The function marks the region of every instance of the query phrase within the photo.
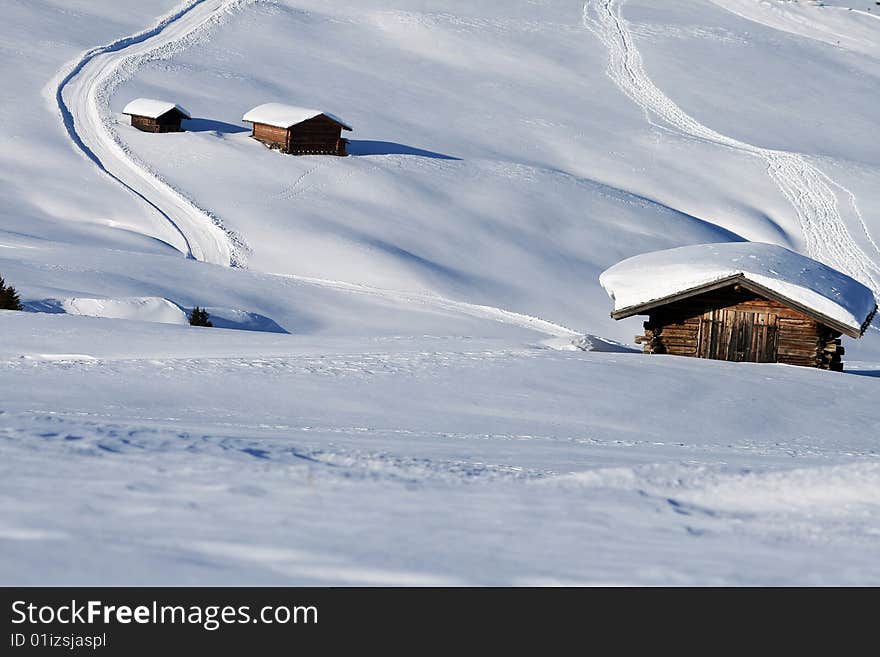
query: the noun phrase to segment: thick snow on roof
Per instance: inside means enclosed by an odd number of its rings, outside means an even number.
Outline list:
[[[353,130],[344,120],[337,116],[320,110],[311,109],[279,103],[266,103],[253,108],[244,115],[242,121],[262,123],[281,128],[287,128],[322,114],[342,125],[345,130]]]
[[[817,261],[776,245],[750,242],[696,245],[648,253],[629,258],[609,268],[600,275],[600,283],[614,302],[615,312],[656,301],[733,276],[739,275],[815,312],[858,330],[876,306],[872,290],[852,278]]]
[[[186,109],[179,105],[171,102],[153,99],[143,98],[137,98],[128,103],[123,110],[122,114],[143,116],[155,119],[173,109],[177,109],[180,112],[187,118],[191,118],[190,114]]]

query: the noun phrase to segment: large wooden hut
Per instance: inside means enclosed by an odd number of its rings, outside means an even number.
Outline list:
[[[618,320],[637,315],[648,315],[643,334],[635,337],[647,354],[667,354],[733,361],[774,362],[836,370],[843,370],[841,336],[861,337],[878,309],[872,291],[850,277],[823,264],[779,246],[755,243],[731,243],[692,246],[645,254],[624,261],[605,271],[599,279],[616,304],[611,316]]]
[[[172,102],[143,98],[138,98],[128,103],[123,110],[123,114],[130,115],[132,126],[142,131],[158,133],[182,131],[181,120],[191,118],[190,114],[181,106]]]
[[[271,147],[290,154],[315,154],[346,155],[347,140],[341,137],[342,130],[351,131],[351,127],[338,117],[327,112],[278,103],[268,103],[253,108],[244,115],[242,120],[253,124],[252,137]]]

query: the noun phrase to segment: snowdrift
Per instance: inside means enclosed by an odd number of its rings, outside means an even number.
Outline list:
[[[154,297],[132,297],[112,299],[72,298],[64,300],[61,305],[67,314],[164,323],[171,324],[188,324],[187,315],[177,305],[166,299]]]

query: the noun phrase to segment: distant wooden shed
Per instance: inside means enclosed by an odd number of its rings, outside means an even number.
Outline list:
[[[182,119],[191,119],[189,112],[179,105],[171,102],[144,98],[138,98],[128,103],[123,110],[123,114],[130,115],[132,126],[142,131],[155,133],[176,132],[184,131],[181,126]]]
[[[774,362],[836,370],[843,370],[841,336],[861,337],[878,309],[870,289],[846,275],[812,259],[775,245],[752,243],[733,243],[692,246],[641,255],[624,261],[604,272],[599,280],[616,302],[611,317],[618,320],[637,315],[648,315],[643,334],[636,337],[646,353],[667,354],[742,362]]]
[[[268,103],[256,107],[245,114],[242,120],[253,124],[252,137],[271,147],[290,154],[325,154],[345,156],[347,140],[341,137],[342,130],[352,131],[351,127],[340,118],[327,112],[278,103]]]

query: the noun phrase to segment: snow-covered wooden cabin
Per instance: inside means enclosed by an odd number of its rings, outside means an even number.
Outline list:
[[[341,131],[353,129],[340,118],[327,112],[278,103],[267,103],[253,108],[244,115],[242,120],[253,124],[252,137],[271,147],[290,154],[317,154],[346,155],[347,140],[341,137]]]
[[[144,98],[138,98],[128,103],[123,110],[123,114],[131,116],[131,125],[142,131],[158,133],[182,131],[181,120],[191,118],[189,112],[179,105],[171,102]]]
[[[637,315],[648,315],[644,334],[636,337],[646,353],[667,354],[734,361],[775,362],[842,371],[841,335],[857,338],[864,333],[878,309],[872,291],[852,278],[817,261],[776,245],[745,242],[689,246],[639,255],[620,262],[601,274],[600,283],[615,303],[611,317],[618,320]]]

